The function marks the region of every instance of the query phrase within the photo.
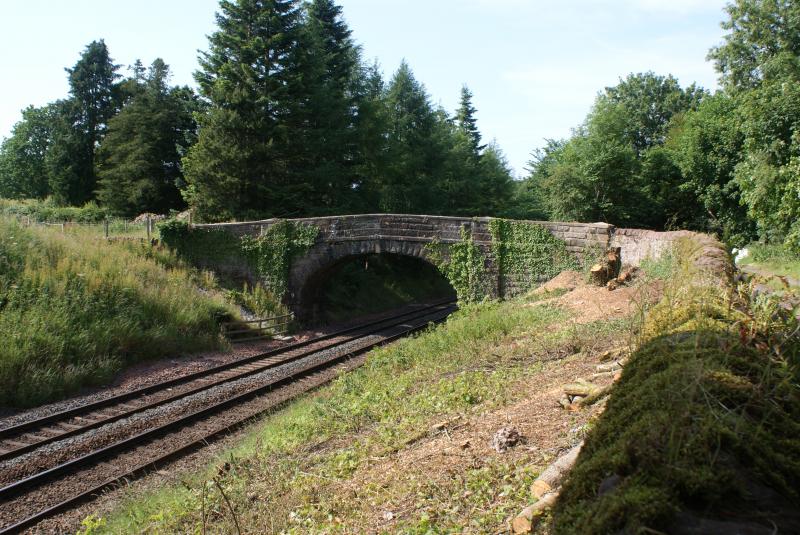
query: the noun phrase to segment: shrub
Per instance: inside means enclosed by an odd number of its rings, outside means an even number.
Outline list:
[[[108,212],[93,201],[86,203],[83,207],[67,206],[59,206],[47,198],[45,201],[35,200],[9,201],[5,200],[0,203],[0,214],[29,217],[32,221],[56,223],[66,222],[87,223],[95,223],[103,221],[108,216]]]

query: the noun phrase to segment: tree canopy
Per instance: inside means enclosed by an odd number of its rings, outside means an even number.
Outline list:
[[[800,5],[785,0],[737,0],[728,5],[722,27],[727,31],[723,43],[708,52],[719,72],[723,87],[714,95],[692,84],[683,89],[672,75],[632,74],[599,95],[585,122],[566,140],[551,143],[531,161],[531,174],[516,191],[514,214],[539,214],[558,219],[601,220],[616,224],[661,229],[684,228],[715,233],[736,246],[756,238],[785,243],[800,250],[800,144]]]
[[[103,39],[91,42],[67,71],[70,94],[46,106],[26,108],[8,139],[0,143],[0,196],[8,198],[50,198],[58,204],[79,204],[96,199],[109,213],[127,216],[146,211],[165,212],[190,207],[201,221],[382,211],[476,216],[493,215],[527,219],[570,219],[658,229],[682,228],[713,232],[736,246],[756,238],[800,246],[800,6],[789,0],[734,0],[724,9],[724,40],[707,54],[719,72],[722,88],[713,94],[693,84],[683,85],[671,74],[631,73],[598,94],[591,111],[568,139],[550,140],[532,156],[528,177],[515,181],[499,145],[484,141],[472,91],[463,84],[454,112],[438,107],[405,60],[386,80],[378,61],[366,62],[335,0],[222,0],[207,50],[200,53],[196,80],[199,91],[169,85],[169,66],[158,58],[148,68],[138,59],[123,78]]]

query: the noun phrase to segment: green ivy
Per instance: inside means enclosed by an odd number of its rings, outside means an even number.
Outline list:
[[[271,226],[261,235],[256,237],[244,236],[240,238],[221,228],[202,228],[190,227],[187,223],[175,220],[170,220],[160,225],[159,229],[162,241],[175,250],[179,255],[192,262],[198,264],[246,263],[257,275],[267,289],[276,296],[283,296],[287,288],[289,271],[293,260],[302,255],[315,243],[319,231],[318,227],[305,225],[285,220],[279,221]]]
[[[449,281],[456,291],[459,301],[466,302],[472,302],[479,301],[490,295],[491,284],[486,269],[486,259],[480,249],[474,242],[471,235],[462,226],[461,231],[461,241],[449,245],[445,245],[438,241],[425,245],[425,250],[428,257]]]
[[[523,288],[516,288],[517,291],[525,291],[542,281],[549,280],[565,269],[579,269],[577,259],[567,251],[565,242],[555,236],[543,226],[530,222],[493,219],[489,223],[489,228],[492,238],[492,251],[502,286],[501,295],[506,294],[504,290],[510,276],[519,284],[523,284]]]
[[[162,242],[177,252],[179,256],[194,264],[205,265],[212,263],[218,264],[223,262],[234,263],[245,260],[239,240],[229,232],[219,228],[202,228],[190,227],[187,222],[171,219],[157,225]]]
[[[318,227],[305,225],[283,220],[276,223],[269,227],[265,233],[257,237],[245,236],[241,238],[241,248],[249,263],[272,293],[279,296],[284,295],[287,289],[288,277],[292,262],[295,258],[304,254],[312,247],[316,240],[319,232]]]

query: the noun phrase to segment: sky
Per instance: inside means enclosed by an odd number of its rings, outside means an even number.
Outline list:
[[[717,88],[717,74],[706,56],[709,49],[722,41],[725,0],[339,0],[345,18],[366,59],[378,59],[388,79],[404,58],[427,90],[433,103],[454,112],[463,83],[473,91],[479,127],[486,141],[497,141],[517,176],[523,176],[532,152],[550,140],[568,137],[572,129],[583,121],[597,94],[630,73],[653,71],[658,74],[673,74],[683,86],[693,82],[710,89]],[[192,74],[197,68],[197,51],[207,49],[207,36],[214,31],[218,0],[0,0],[0,73],[0,138],[8,136],[22,109],[30,105],[39,106],[68,95],[68,84],[64,68],[74,65],[84,47],[93,40],[104,38],[115,62],[127,67],[139,57],[146,65],[159,56],[173,68],[173,83],[194,85]]]

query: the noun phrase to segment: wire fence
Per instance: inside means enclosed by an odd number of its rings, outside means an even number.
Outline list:
[[[132,220],[120,218],[108,218],[104,220],[93,222],[61,221],[57,222],[40,221],[25,215],[13,215],[21,225],[29,227],[44,227],[59,230],[63,233],[74,232],[85,232],[109,239],[138,239],[151,241],[157,237],[156,223],[164,218],[148,216],[140,217]]]

